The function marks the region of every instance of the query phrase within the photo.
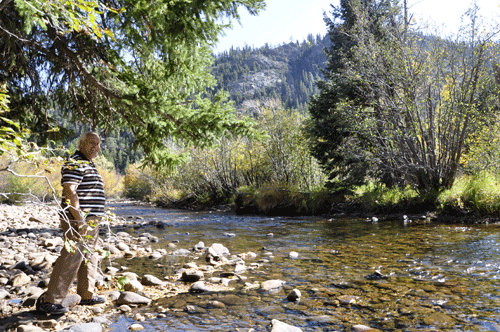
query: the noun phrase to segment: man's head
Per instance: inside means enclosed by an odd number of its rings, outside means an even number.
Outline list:
[[[100,145],[101,141],[100,137],[97,133],[93,132],[86,132],[80,138],[78,146],[78,150],[83,153],[88,160],[92,161],[97,155],[100,150]]]

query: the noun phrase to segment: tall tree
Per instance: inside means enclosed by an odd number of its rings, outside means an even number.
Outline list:
[[[160,167],[170,165],[181,157],[166,148],[166,140],[180,141],[184,144],[209,145],[214,136],[226,133],[247,134],[251,132],[251,125],[236,119],[230,107],[224,103],[226,97],[221,93],[211,98],[207,91],[215,82],[207,70],[211,63],[211,49],[230,19],[239,19],[238,9],[241,5],[254,15],[264,6],[263,0],[102,0],[51,0],[47,1],[29,0],[4,0],[0,5],[0,81],[9,85],[11,117],[20,120],[32,129],[45,130],[50,128],[49,110],[57,106],[93,128],[107,129],[127,127],[131,130],[147,155],[146,159]]]
[[[356,121],[353,117],[353,113],[344,112],[340,107],[347,100],[352,101],[359,105],[368,105],[374,97],[362,93],[356,86],[366,86],[367,82],[351,77],[347,79],[346,74],[349,68],[349,62],[353,57],[359,41],[356,37],[356,31],[360,18],[359,13],[363,13],[367,20],[367,32],[376,42],[388,43],[388,28],[397,8],[393,6],[391,0],[341,0],[339,6],[332,6],[331,18],[326,15],[324,19],[328,27],[328,36],[331,43],[329,48],[325,49],[328,61],[324,72],[325,80],[321,80],[316,83],[321,92],[312,98],[309,107],[311,121],[306,128],[311,140],[311,150],[314,156],[318,159],[329,178],[329,186],[333,191],[348,192],[354,187],[363,183],[369,170],[369,163],[363,146],[370,141],[363,132],[357,131],[354,127]]]
[[[498,93],[493,74],[493,65],[498,54],[498,45],[492,42],[499,29],[486,32],[479,24],[476,7],[471,8],[466,15],[471,20],[453,40],[426,36],[416,30],[411,30],[406,21],[397,11],[389,12],[384,19],[384,36],[381,41],[379,30],[373,30],[373,16],[357,4],[351,12],[355,18],[355,24],[349,27],[343,24],[343,32],[352,41],[346,53],[332,55],[332,64],[338,63],[328,82],[322,83],[322,95],[316,98],[311,107],[314,118],[311,134],[317,139],[312,151],[322,156],[325,167],[350,175],[355,173],[351,170],[342,168],[342,161],[357,157],[370,166],[370,175],[387,184],[411,185],[422,194],[436,194],[441,189],[451,187],[458,171],[463,153],[469,148],[469,139],[474,132],[485,130],[488,118],[498,115]],[[323,134],[330,128],[345,135],[333,140]],[[329,147],[339,156],[336,160],[328,157],[328,149],[318,149],[325,146]],[[340,117],[323,120],[326,109]],[[324,98],[332,94],[336,99]]]

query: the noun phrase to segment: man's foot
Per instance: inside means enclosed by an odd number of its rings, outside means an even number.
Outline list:
[[[98,295],[93,295],[92,298],[88,299],[82,299],[79,304],[82,305],[91,305],[105,303],[106,301],[104,297],[96,296]]]
[[[47,302],[44,301],[44,294],[37,299],[36,304],[36,309],[38,312],[55,315],[61,315],[66,313],[69,309],[65,307],[60,304],[54,304]]]

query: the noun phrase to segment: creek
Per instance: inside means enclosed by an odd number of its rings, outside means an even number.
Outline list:
[[[134,308],[133,313],[156,313],[159,308],[165,308],[161,316],[153,316],[140,323],[149,331],[269,331],[271,319],[276,319],[307,331],[349,331],[353,325],[360,324],[385,331],[500,331],[500,227],[496,225],[470,225],[419,224],[415,222],[404,222],[403,218],[375,222],[371,219],[300,217],[241,216],[227,213],[193,212],[116,204],[113,212],[119,216],[166,222],[169,227],[128,228],[124,230],[135,236],[147,231],[161,240],[151,245],[155,248],[167,248],[167,244],[173,242],[180,248],[190,249],[201,240],[207,247],[214,243],[221,243],[233,254],[252,252],[257,254],[256,258],[245,263],[258,262],[261,267],[240,274],[250,283],[278,279],[286,282],[282,291],[263,294],[258,288],[247,290],[241,281],[230,282],[231,291],[196,294],[185,293],[155,301],[148,306]],[[117,259],[113,264],[126,266],[138,274],[152,274],[160,278],[173,274],[190,258],[167,255],[157,260],[147,258]],[[124,331],[135,322],[131,313],[116,316],[109,331]],[[300,302],[289,302],[286,295],[294,288],[299,289],[302,295]],[[222,307],[210,307],[211,300],[223,303]],[[298,253],[298,258],[289,258],[290,251]],[[206,264],[201,257],[196,264]]]

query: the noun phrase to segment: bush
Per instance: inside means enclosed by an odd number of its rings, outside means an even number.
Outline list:
[[[365,209],[369,211],[379,208],[391,208],[397,206],[403,207],[414,201],[418,196],[418,192],[409,186],[402,188],[397,187],[389,188],[382,183],[374,182],[369,182],[368,184],[357,187],[353,200],[354,200]]]
[[[122,177],[116,170],[114,164],[105,157],[103,155],[99,155],[94,161],[98,170],[98,171],[102,178],[104,183],[104,189],[106,197],[111,198],[119,198],[123,194],[123,190],[124,186]]]
[[[464,175],[457,179],[451,189],[445,191],[439,195],[438,200],[441,209],[461,210],[465,211],[470,210],[476,211],[480,214],[498,214],[500,210],[500,176],[491,172],[481,171],[474,175]]]
[[[142,200],[150,200],[152,196],[150,196],[153,191],[153,178],[147,174],[148,170],[147,169],[141,170],[139,169],[137,164],[130,164],[127,168],[123,183],[123,193],[125,197]]]
[[[4,168],[10,163],[10,169],[18,175],[15,175],[4,170],[0,179],[0,193],[5,194],[0,197],[0,202],[15,203],[21,203],[26,200],[33,199],[44,201],[48,201],[59,198],[61,193],[60,176],[59,170],[62,164],[62,160],[58,158],[47,159],[45,163],[37,166],[26,162],[19,162],[11,164],[11,161],[6,154],[0,158],[0,168]]]

